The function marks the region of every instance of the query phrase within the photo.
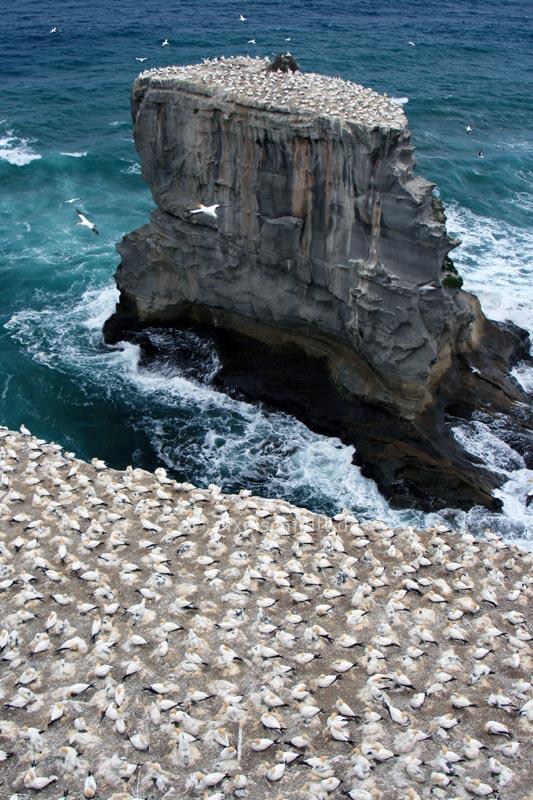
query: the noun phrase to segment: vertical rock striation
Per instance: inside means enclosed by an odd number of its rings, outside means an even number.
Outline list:
[[[148,224],[124,237],[118,248],[123,259],[116,276],[121,295],[116,315],[105,325],[108,340],[117,339],[126,327],[194,321],[233,330],[269,345],[296,345],[309,355],[323,359],[334,384],[345,396],[376,405],[415,425],[436,403],[438,387],[451,370],[455,357],[481,349],[488,325],[474,296],[442,286],[443,266],[456,242],[447,235],[444,216],[435,205],[432,184],[414,173],[416,163],[402,106],[376,93],[340,79],[301,73],[265,73],[265,62],[258,59],[231,59],[145,72],[134,83],[132,107],[135,141],[144,174],[157,206]],[[200,203],[219,203],[218,220],[189,211]],[[501,375],[497,386],[512,397],[516,391]]]

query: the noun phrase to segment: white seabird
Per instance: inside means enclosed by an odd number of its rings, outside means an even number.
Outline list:
[[[135,57],[135,60],[142,63],[143,62],[147,60],[147,57]]]
[[[217,215],[216,211],[220,206],[220,204],[215,204],[208,206],[203,205],[205,204],[200,204],[198,208],[190,210],[189,213],[194,214],[203,213],[217,220]]]
[[[239,19],[239,21],[244,22],[248,19],[245,17],[241,14],[240,14]]]
[[[168,38],[165,38],[161,44],[162,47],[168,46],[169,45],[169,41]]]
[[[96,224],[90,221],[80,210],[76,209],[76,213],[79,217],[79,221],[77,224],[88,228],[92,231],[97,235],[99,235],[99,232],[96,227]]]

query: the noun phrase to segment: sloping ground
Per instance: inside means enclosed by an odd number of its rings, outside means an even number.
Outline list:
[[[345,794],[354,800],[489,796],[518,799],[532,796],[527,744],[531,737],[531,661],[526,621],[532,555],[491,536],[483,542],[445,530],[388,529],[383,523],[359,523],[347,513],[329,520],[278,500],[222,495],[217,487],[200,489],[139,470],[112,471],[96,460],[90,465],[28,434],[1,430],[0,637],[1,665],[0,778],[2,797],[40,797],[103,798],[339,798]]]

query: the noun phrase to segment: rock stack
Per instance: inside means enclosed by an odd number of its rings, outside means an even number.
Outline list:
[[[522,395],[506,374],[521,341],[485,320],[476,297],[448,286],[453,265],[448,254],[457,243],[446,232],[444,215],[430,182],[415,174],[415,158],[402,105],[387,97],[343,79],[302,72],[269,72],[264,59],[234,58],[142,72],[133,86],[134,138],[145,177],[157,205],[149,224],[126,236],[118,248],[123,259],[116,276],[121,294],[117,312],[104,328],[108,341],[117,341],[128,330],[152,324],[207,324],[254,340],[276,353],[282,370],[285,352],[293,348],[325,366],[331,386],[341,392],[352,412],[346,438],[354,442],[367,469],[391,495],[393,485],[418,481],[429,506],[436,495],[438,504],[464,505],[476,502],[495,505],[490,493],[499,480],[477,472],[455,443],[443,436],[441,399],[446,392],[481,405],[486,394],[505,406]],[[360,416],[355,401],[384,410],[404,428],[395,432],[394,455],[383,453],[391,435],[383,430],[369,442],[354,430]],[[216,217],[189,213],[201,204],[219,204]],[[473,363],[482,375],[477,379],[468,367]],[[267,398],[283,406],[283,398]],[[435,481],[435,465],[442,471]]]

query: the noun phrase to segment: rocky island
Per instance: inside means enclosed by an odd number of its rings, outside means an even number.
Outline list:
[[[509,366],[528,352],[522,331],[487,321],[475,296],[463,291],[449,253],[458,244],[446,232],[444,211],[431,183],[415,173],[414,150],[401,104],[343,79],[301,72],[273,72],[263,59],[233,58],[143,72],[134,83],[132,105],[134,136],[144,176],[157,205],[149,223],[125,237],[118,248],[122,258],[116,277],[121,300],[103,332],[110,344],[128,337],[140,342],[150,356],[149,325],[207,326],[218,343],[223,367],[215,382],[221,387],[291,412],[318,431],[333,434],[354,445],[364,474],[373,477],[394,503],[433,508],[479,504],[499,507],[492,493],[502,478],[484,469],[462,449],[445,427],[445,413],[468,413],[476,407],[507,412],[522,424],[521,390],[509,376]],[[218,218],[189,213],[200,203],[219,203]]]
[[[0,428],[0,699],[0,784],[3,798],[138,800],[223,800],[229,798],[263,800],[447,800],[480,797],[520,800],[531,798],[531,728],[533,721],[529,612],[532,554],[489,533],[484,540],[456,534],[442,525],[423,531],[358,520],[347,510],[330,519],[293,506],[283,500],[254,497],[246,490],[227,496],[215,484],[202,489],[172,480],[161,468],[152,473],[139,469],[111,470],[96,457],[89,464],[22,428],[19,433]]]

